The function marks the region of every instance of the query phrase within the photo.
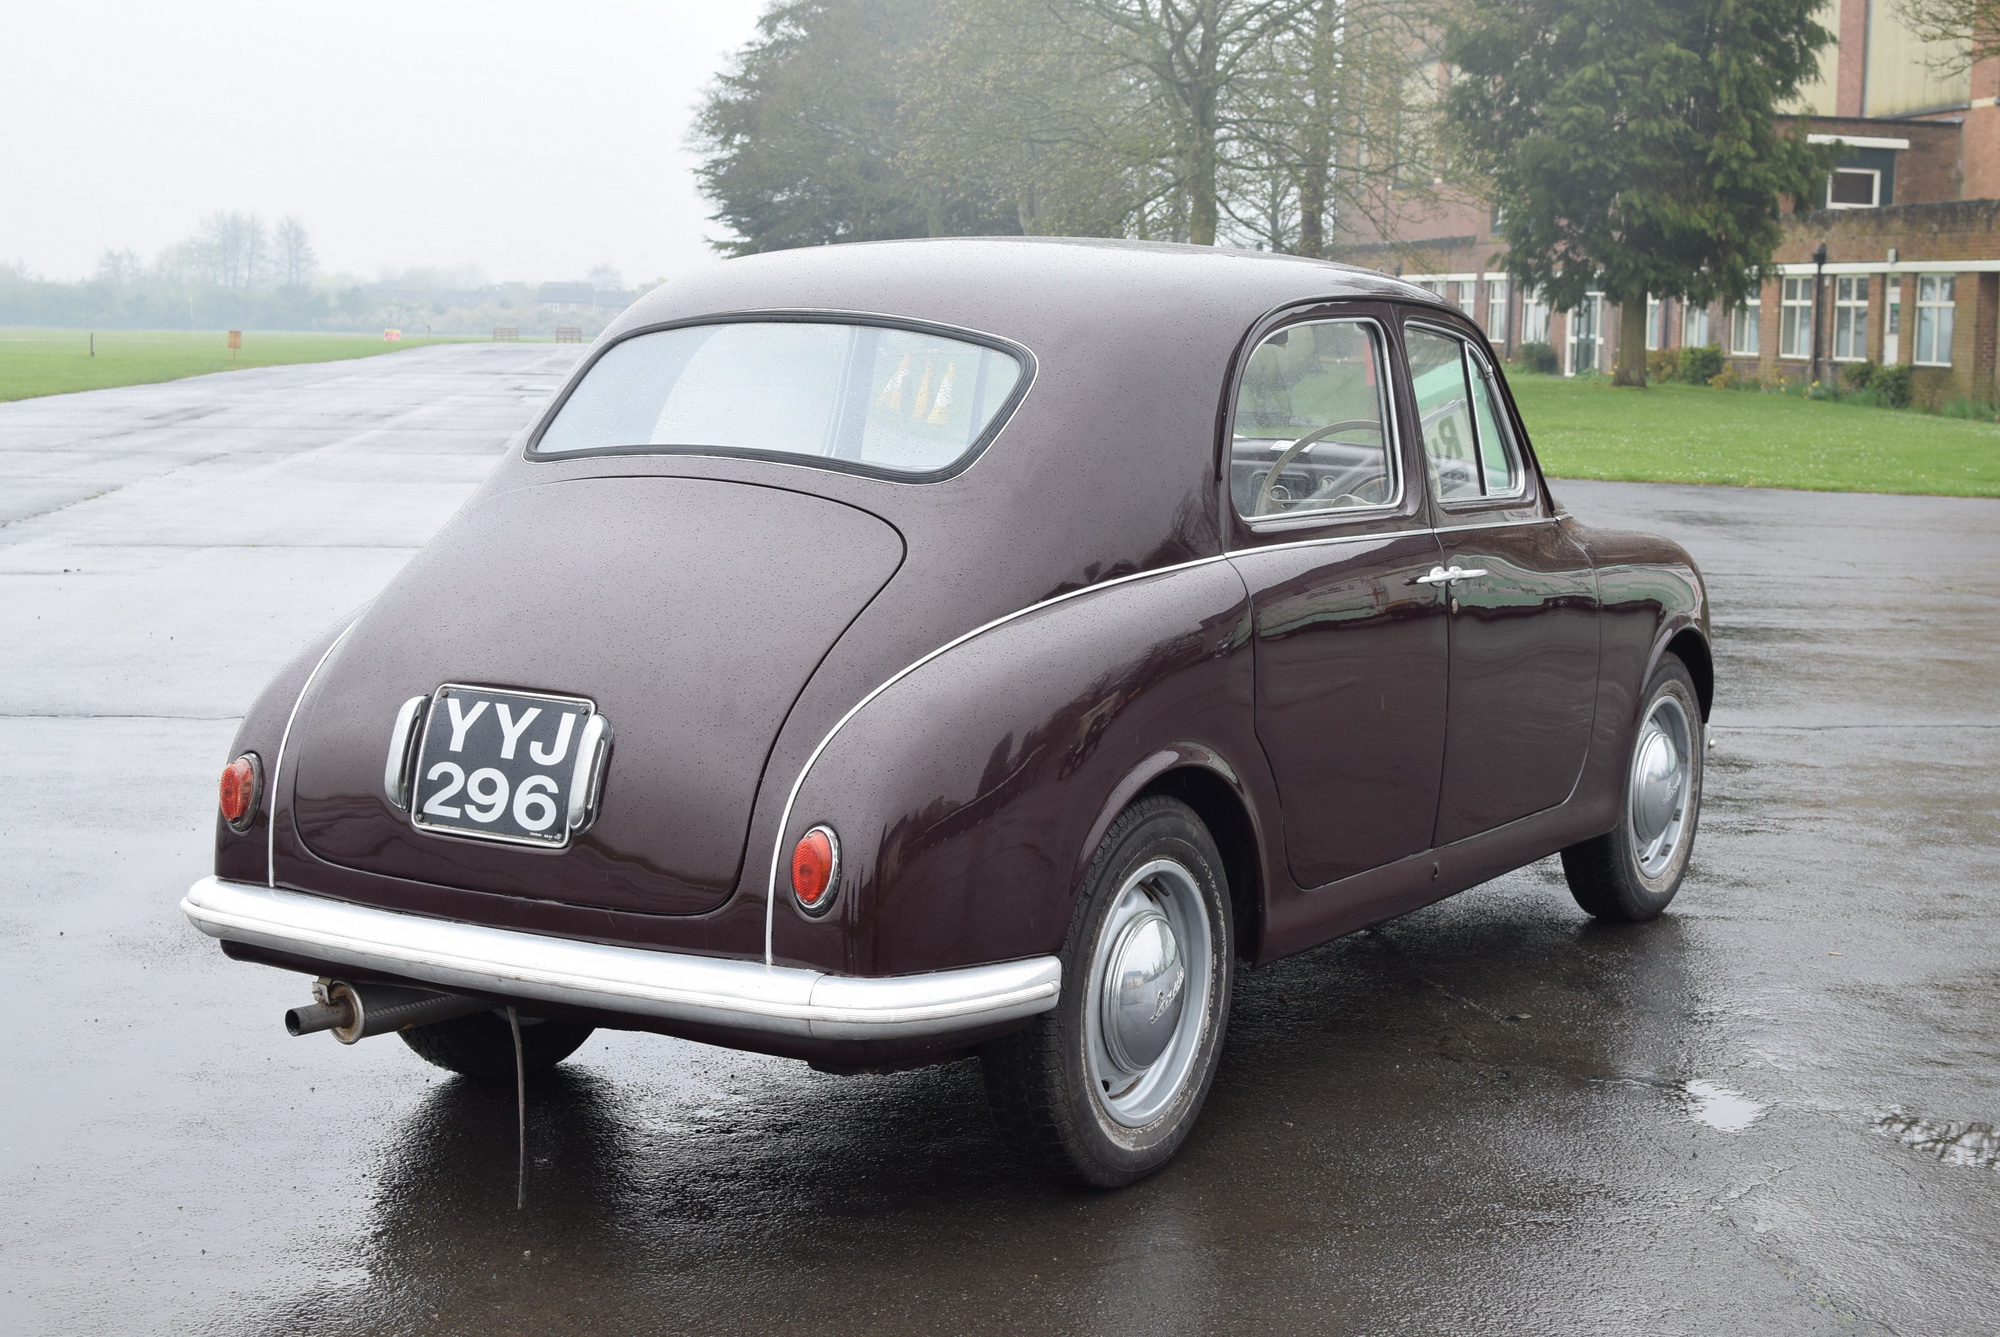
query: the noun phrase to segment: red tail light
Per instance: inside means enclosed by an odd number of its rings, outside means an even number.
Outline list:
[[[803,835],[795,847],[791,862],[792,886],[800,904],[808,913],[821,914],[831,905],[836,891],[839,872],[839,854],[837,837],[830,827],[822,825],[811,829]]]
[[[229,764],[222,773],[219,789],[219,804],[222,815],[231,826],[239,830],[247,828],[255,812],[259,773],[256,757],[246,753]]]

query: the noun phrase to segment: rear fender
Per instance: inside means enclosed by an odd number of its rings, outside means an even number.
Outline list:
[[[1249,603],[1242,581],[1225,561],[1204,561],[1099,587],[1025,610],[902,672],[834,729],[799,783],[773,862],[772,959],[859,974],[895,974],[1056,952],[1066,933],[1082,872],[1115,812],[1166,770],[1200,756],[1229,772],[1228,758],[1258,756],[1253,730]],[[803,914],[792,895],[784,856],[805,831],[823,822],[840,834],[843,865],[835,903],[820,920]]]

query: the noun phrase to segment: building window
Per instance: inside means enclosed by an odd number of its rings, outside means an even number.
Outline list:
[[[1444,296],[1463,313],[1469,317],[1473,316],[1474,282],[1468,281],[1452,281],[1445,284]]]
[[[1550,339],[1551,310],[1547,302],[1539,292],[1524,297],[1521,319],[1521,340],[1525,343],[1548,343]]]
[[[1708,307],[1684,306],[1682,326],[1682,347],[1705,347],[1712,343],[1710,312]]]
[[[1602,342],[1601,326],[1603,294],[1591,293],[1569,313],[1569,375],[1597,371],[1601,362]]]
[[[1660,299],[1649,297],[1647,301],[1645,346],[1648,351],[1655,351],[1662,347],[1662,304]]]
[[[1836,277],[1834,281],[1834,329],[1832,358],[1837,361],[1864,361],[1868,354],[1868,310],[1870,279],[1865,276],[1853,277]]]
[[[1915,328],[1915,362],[1921,365],[1950,366],[1954,323],[1955,275],[1923,275],[1918,277]]]
[[[1731,314],[1731,328],[1730,343],[1732,355],[1754,357],[1760,355],[1760,308],[1756,306],[1742,306],[1734,309]]]
[[[1811,278],[1782,278],[1780,340],[1779,357],[1791,359],[1805,359],[1811,355],[1813,307]]]
[[[1486,279],[1487,297],[1487,316],[1485,326],[1490,339],[1503,343],[1507,342],[1509,335],[1509,311],[1510,289],[1509,280],[1505,278]]]
[[[1875,169],[1839,168],[1833,171],[1829,179],[1827,203],[1829,208],[1837,209],[1878,207],[1880,198],[1881,172]]]

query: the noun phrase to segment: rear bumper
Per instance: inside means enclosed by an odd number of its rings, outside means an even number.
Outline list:
[[[1061,984],[1061,962],[1052,956],[903,976],[867,978],[830,975],[813,970],[574,941],[517,931],[435,919],[211,877],[194,884],[181,907],[200,931],[219,939],[434,984],[439,988],[775,1035],[822,1040],[895,1040],[965,1031],[1037,1014],[1055,1007]]]

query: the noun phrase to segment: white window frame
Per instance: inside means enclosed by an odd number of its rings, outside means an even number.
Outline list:
[[[1735,307],[1730,314],[1730,353],[1735,356],[1756,357],[1761,356],[1761,303]]]
[[[1914,365],[1945,367],[1951,366],[1951,345],[1955,331],[1955,275],[1935,275],[1919,274],[1917,278],[1914,356]],[[1938,356],[1940,342],[1943,356]],[[1932,356],[1924,357],[1927,350]]]
[[[1866,361],[1868,354],[1868,320],[1871,285],[1868,275],[1834,277],[1832,361],[1853,362]]]
[[[1782,277],[1780,295],[1780,337],[1778,355],[1783,360],[1806,361],[1811,357],[1813,311],[1812,290],[1814,278],[1802,277]]]
[[[1511,296],[1511,284],[1507,277],[1485,279],[1487,314],[1485,326],[1490,339],[1506,342],[1508,334],[1508,319]]]
[[[1663,345],[1664,322],[1663,318],[1663,303],[1659,298],[1647,297],[1645,347],[1647,351],[1658,351]]]
[[[1830,209],[1871,209],[1880,207],[1882,173],[1880,169],[1847,167],[1837,167],[1829,173],[1826,191],[1826,207]],[[1840,203],[1833,200],[1833,181],[1841,175],[1868,176],[1871,180],[1870,200],[1866,203]]]
[[[1713,341],[1711,312],[1708,307],[1684,303],[1682,311],[1682,348],[1709,346]],[[1698,326],[1699,338],[1695,337]]]
[[[1582,303],[1570,312],[1563,353],[1565,376],[1577,375],[1576,354],[1580,342],[1577,318],[1579,312],[1589,310],[1591,366],[1582,370],[1602,372],[1604,342],[1603,319],[1603,292],[1590,292],[1585,295]]]
[[[1551,342],[1551,310],[1548,303],[1538,291],[1524,296],[1521,318],[1520,339],[1521,343],[1536,342],[1547,344]]]

